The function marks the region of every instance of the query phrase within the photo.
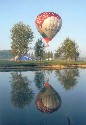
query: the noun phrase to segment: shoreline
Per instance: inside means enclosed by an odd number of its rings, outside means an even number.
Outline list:
[[[86,65],[84,64],[79,65],[81,64],[78,65],[78,64],[73,65],[73,64],[68,65],[70,64],[64,65],[60,64],[62,65],[58,64],[58,65],[54,65],[40,66],[41,65],[37,66],[0,66],[0,71],[3,70],[22,70],[20,71],[25,70],[30,70],[43,69],[47,70],[52,69],[52,70],[59,69],[64,69],[67,68],[65,69],[70,68],[86,68]]]
[[[45,66],[35,66],[35,68],[43,68],[54,69],[58,69],[71,68],[86,68],[86,65],[80,64],[82,65],[76,65],[78,64],[72,65],[64,65],[60,64],[62,65],[57,65]]]

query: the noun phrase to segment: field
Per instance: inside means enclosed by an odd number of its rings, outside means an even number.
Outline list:
[[[86,65],[86,61],[75,61],[77,62],[73,61],[62,61],[64,60],[55,61],[57,60],[53,61],[15,61],[17,62],[13,61],[5,60],[0,60],[0,67],[5,67],[18,66],[26,66],[24,67],[28,66],[32,67],[37,66],[46,66],[59,65]]]

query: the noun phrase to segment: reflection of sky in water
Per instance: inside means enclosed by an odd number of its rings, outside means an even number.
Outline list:
[[[0,125],[22,125],[45,125],[43,124],[50,125],[58,125],[56,124],[65,125],[85,125],[86,123],[86,84],[86,70],[84,69],[79,69],[79,76],[76,77],[77,83],[74,87],[69,89],[70,90],[65,90],[64,82],[62,85],[60,80],[58,80],[58,76],[56,76],[55,71],[56,70],[52,71],[54,70],[47,72],[49,71],[44,71],[45,77],[45,81],[47,77],[49,79],[49,83],[58,93],[61,98],[62,101],[61,106],[58,110],[53,113],[50,114],[42,113],[37,109],[35,105],[35,101],[36,97],[40,90],[37,87],[36,80],[35,82],[34,78],[36,74],[36,71],[33,71],[21,72],[22,76],[26,76],[28,80],[32,81],[31,82],[31,85],[27,87],[29,87],[33,90],[34,94],[34,96],[32,100],[31,101],[30,105],[28,104],[22,109],[20,109],[14,105],[13,104],[11,101],[11,91],[16,92],[16,89],[12,90],[12,88],[11,84],[13,84],[15,83],[12,83],[11,78],[12,77],[10,72],[0,72]],[[40,70],[39,72],[41,72]],[[9,82],[10,80],[11,82]],[[17,82],[16,84],[18,84]],[[15,86],[14,87],[15,89]]]

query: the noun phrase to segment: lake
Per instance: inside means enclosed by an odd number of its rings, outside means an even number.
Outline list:
[[[63,69],[61,70],[48,70],[18,71],[0,72],[0,125],[86,125],[86,69]]]

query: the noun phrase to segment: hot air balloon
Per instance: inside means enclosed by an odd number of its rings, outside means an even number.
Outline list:
[[[48,45],[48,42],[52,40],[57,33],[58,33],[61,28],[62,24],[62,20],[60,16],[57,14],[53,12],[44,12],[40,14],[37,16],[35,23],[36,25],[36,27],[38,31],[42,36],[45,40]]]
[[[51,113],[59,109],[61,105],[61,99],[59,95],[54,89],[51,85],[50,86],[48,82],[47,81],[44,87],[38,94],[36,98],[36,107],[42,112],[46,112],[44,113],[48,112],[46,113]]]

